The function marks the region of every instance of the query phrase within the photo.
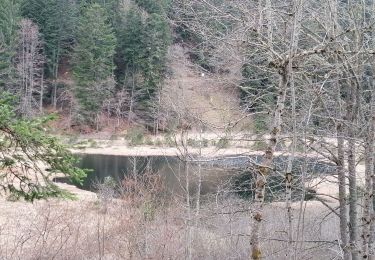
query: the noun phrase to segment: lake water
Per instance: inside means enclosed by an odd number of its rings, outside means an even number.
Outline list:
[[[241,194],[252,196],[252,179],[251,162],[259,162],[260,156],[230,156],[205,159],[201,159],[195,158],[188,162],[184,162],[177,157],[165,156],[138,156],[134,157],[128,156],[104,155],[94,154],[81,155],[80,167],[94,170],[86,178],[81,188],[88,190],[95,191],[95,184],[103,182],[105,178],[109,176],[119,183],[123,180],[125,176],[132,174],[140,175],[146,172],[152,172],[161,176],[168,192],[176,194],[183,194],[186,190],[186,183],[189,182],[189,193],[196,193],[199,178],[201,181],[201,195],[224,192]],[[307,173],[305,181],[317,176],[317,174],[332,174],[336,168],[333,165],[310,158],[306,160],[301,158],[296,160],[293,166],[293,171],[296,177],[297,186],[301,187],[302,183],[298,182],[302,169],[305,168]],[[274,197],[279,193],[282,194],[285,186],[283,174],[287,160],[287,156],[280,156],[275,159],[275,170],[269,180],[270,194]],[[294,192],[298,195],[298,189]]]

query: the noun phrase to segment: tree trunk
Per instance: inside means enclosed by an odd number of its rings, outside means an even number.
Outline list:
[[[260,241],[259,237],[260,233],[260,229],[263,217],[263,208],[265,192],[267,177],[270,173],[273,168],[273,162],[275,149],[278,142],[281,130],[282,118],[282,114],[284,110],[288,80],[287,79],[287,68],[285,67],[282,72],[280,76],[279,87],[279,93],[275,110],[274,115],[274,122],[268,146],[263,156],[263,160],[261,164],[256,171],[255,193],[254,204],[252,232],[250,240],[251,250],[251,255],[252,259],[257,260],[262,258],[262,254],[260,246]]]
[[[43,113],[43,104],[44,88],[44,77],[43,68],[42,71],[41,77],[40,88],[39,107],[40,113]]]
[[[339,203],[340,227],[341,247],[343,250],[344,256],[344,260],[350,260],[350,254],[348,246],[348,232],[347,228],[348,224],[347,216],[346,187],[346,178],[345,165],[344,152],[345,154],[344,147],[344,142],[342,124],[338,122],[337,127],[337,156],[338,160],[337,165],[337,170],[339,190]]]
[[[353,135],[349,135],[348,146],[348,152],[347,150],[348,158],[348,163],[349,197],[349,232],[350,244],[351,248],[352,260],[356,260],[359,259],[358,249],[357,241],[358,243],[358,232],[359,234],[357,215],[357,204],[358,200],[357,191],[357,187],[356,164],[356,159],[355,152],[356,154],[355,142],[353,138]]]
[[[291,74],[290,80],[290,84],[292,104],[292,113],[293,135],[292,142],[290,145],[291,148],[289,152],[288,161],[287,167],[285,175],[286,189],[286,207],[287,211],[288,229],[288,247],[287,254],[290,260],[292,258],[292,251],[293,231],[292,220],[293,216],[292,209],[292,191],[293,171],[292,173],[293,166],[293,162],[295,158],[296,145],[297,141],[297,135],[296,112],[296,106],[295,87],[294,83],[293,74]],[[289,68],[291,71],[292,69],[290,66]]]
[[[375,129],[375,113],[374,109],[375,101],[375,96],[373,92],[374,90],[371,76],[371,81],[369,85],[371,86],[371,97],[370,104],[369,123],[366,137],[365,148],[365,189],[363,211],[362,223],[363,227],[362,236],[363,241],[362,248],[362,258],[373,259],[375,258],[373,249],[374,235],[374,208],[373,204],[374,188],[374,183],[375,179],[374,172],[374,147],[375,139],[374,135]]]
[[[133,113],[134,100],[135,92],[135,73],[133,73],[132,78],[132,86],[130,98],[129,110],[128,117],[127,122],[128,120],[128,124],[130,124],[132,115]]]
[[[365,152],[365,178],[364,201],[363,205],[362,228],[362,258],[367,259],[370,255],[369,251],[370,233],[370,228],[372,220],[371,216],[372,212],[371,198],[372,196],[372,179],[371,179],[373,172],[374,165],[373,164],[373,155],[374,151],[373,147],[373,143],[370,139],[370,135],[368,139],[367,137]],[[373,132],[370,133],[373,135]]]

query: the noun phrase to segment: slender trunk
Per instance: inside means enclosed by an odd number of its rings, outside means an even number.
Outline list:
[[[369,217],[364,216],[363,219],[367,225],[362,235],[364,240],[368,234],[367,241],[363,241],[368,243],[367,247],[365,246],[368,251],[368,259],[375,260],[374,243],[375,228],[374,203],[374,195],[375,175],[374,148],[375,138],[374,134],[375,130],[375,97],[373,84],[372,79],[370,83],[371,89],[370,114],[368,131],[367,136],[367,144],[368,150],[365,155],[367,160],[365,171],[365,188],[364,215],[369,214]],[[367,234],[364,232],[369,232]],[[362,256],[364,256],[364,252]]]
[[[351,248],[352,260],[356,260],[359,259],[358,249],[357,241],[358,243],[358,235],[359,229],[358,231],[357,208],[357,202],[358,198],[357,193],[357,187],[356,164],[356,158],[355,154],[356,150],[355,146],[355,142],[351,133],[348,142],[348,152],[347,150],[348,158],[348,163],[349,197],[349,232],[350,244]]]
[[[273,126],[270,136],[270,140],[267,148],[263,156],[262,165],[258,167],[257,171],[255,187],[255,194],[252,233],[250,238],[251,250],[251,256],[253,260],[257,260],[262,258],[262,254],[260,246],[260,241],[259,237],[260,233],[260,229],[263,217],[263,207],[267,177],[270,173],[273,166],[273,162],[275,149],[278,142],[282,124],[282,114],[284,110],[287,89],[292,72],[293,57],[297,50],[299,40],[300,26],[301,23],[304,0],[295,0],[293,3],[293,10],[294,15],[291,27],[292,28],[290,37],[289,56],[288,60],[284,60],[284,66],[279,69],[280,77],[278,89],[277,101],[274,113]],[[272,40],[272,17],[267,17],[268,27],[268,35]],[[268,11],[267,14],[271,16],[272,2],[267,0],[266,3]],[[270,47],[273,42],[269,42]]]
[[[287,86],[288,82],[287,77],[287,68],[284,68],[280,76],[279,87],[279,93],[274,115],[274,124],[271,133],[270,141],[263,157],[262,164],[258,168],[256,172],[255,192],[253,216],[253,220],[252,231],[250,239],[251,251],[251,255],[252,259],[257,260],[262,258],[262,254],[260,246],[260,229],[263,217],[263,208],[265,192],[267,177],[270,173],[273,168],[273,162],[275,149],[278,142],[281,130],[282,118],[282,114],[284,110]]]
[[[344,144],[342,124],[338,122],[337,127],[337,156],[338,160],[337,165],[337,170],[339,190],[339,203],[340,227],[341,247],[343,250],[344,256],[344,260],[350,260],[350,254],[348,246],[348,229],[347,231],[348,222],[347,218],[346,183],[345,161],[344,156],[345,151],[344,150]]]
[[[53,82],[53,87],[52,102],[53,108],[56,109],[57,105],[57,79],[54,79]]]
[[[186,193],[186,197],[187,217],[187,226],[188,230],[187,235],[187,246],[186,250],[187,255],[187,259],[190,260],[192,259],[192,242],[193,232],[191,224],[191,211],[190,192],[190,188],[189,181],[190,183],[189,168],[189,162],[187,161],[185,161],[185,169],[186,187],[185,185]],[[187,157],[184,158],[187,159]]]
[[[40,87],[40,92],[39,107],[40,113],[43,113],[43,104],[44,88],[44,78],[43,67],[42,70],[41,78]]]
[[[292,207],[292,188],[293,174],[292,169],[293,163],[295,156],[296,144],[297,140],[296,109],[295,88],[293,80],[293,75],[291,75],[290,85],[291,89],[292,109],[293,133],[293,137],[291,145],[290,154],[288,157],[288,162],[286,171],[285,175],[286,187],[286,207],[287,211],[288,229],[288,250],[287,256],[288,254],[289,259],[292,259],[292,253],[293,247],[292,243],[293,239],[293,231],[292,220],[293,216]]]
[[[133,72],[132,79],[132,86],[130,100],[129,110],[128,119],[128,123],[129,125],[131,121],[131,117],[133,112],[134,99],[135,87],[135,75]]]
[[[200,212],[200,198],[201,194],[202,178],[202,165],[201,161],[202,153],[202,127],[200,131],[199,142],[199,155],[198,170],[197,175],[198,173],[198,182],[196,196],[196,203],[195,222],[195,226],[197,229],[198,224],[198,220]]]
[[[356,260],[359,259],[359,247],[358,240],[359,234],[358,219],[357,217],[358,213],[358,209],[357,205],[358,201],[357,188],[356,157],[356,143],[355,139],[356,135],[356,125],[359,108],[359,94],[360,96],[359,90],[360,88],[358,84],[355,80],[357,74],[359,73],[355,71],[351,71],[355,82],[347,81],[347,87],[348,93],[346,101],[347,105],[346,112],[347,125],[346,127],[348,148],[347,151],[349,192],[349,233],[350,245],[352,260]],[[358,64],[358,60],[356,60],[356,64]]]
[[[372,191],[372,181],[371,176],[372,178],[374,167],[373,160],[373,156],[374,151],[373,146],[373,131],[369,133],[369,135],[366,141],[365,156],[365,178],[364,201],[363,205],[362,228],[362,258],[367,259],[370,254],[369,250],[370,234],[370,228],[372,220],[372,207],[371,203]]]
[[[53,75],[54,79],[53,82],[53,93],[52,104],[54,109],[56,109],[57,105],[57,81],[58,77],[59,61],[59,54],[60,50],[59,49],[59,45],[56,51],[55,58],[55,59],[53,67]]]
[[[262,34],[263,24],[263,0],[259,0],[258,5],[258,20],[257,29],[258,33]]]

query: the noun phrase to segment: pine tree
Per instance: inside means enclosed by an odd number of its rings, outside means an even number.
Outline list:
[[[15,55],[16,44],[17,40],[17,33],[19,26],[20,15],[19,12],[19,6],[16,0],[2,0],[0,3],[0,91],[5,89],[9,90],[9,89],[13,83],[14,72],[13,59]]]
[[[160,85],[164,77],[164,73],[166,68],[166,57],[171,38],[169,26],[167,21],[165,17],[161,15],[155,13],[150,15],[146,21],[145,30],[144,29],[143,39],[145,46],[145,51],[142,63],[143,73],[145,82],[145,86],[148,94],[151,98],[156,90]]]
[[[158,94],[165,74],[167,49],[170,43],[170,31],[166,16],[164,14],[163,8],[157,9],[163,14],[158,14],[151,8],[146,8],[153,4],[161,4],[157,0],[155,3],[149,2],[143,2],[138,5],[133,5],[130,9],[124,16],[122,26],[118,28],[119,45],[117,49],[116,62],[117,68],[116,72],[118,82],[127,89],[129,96],[129,111],[128,122],[134,113],[145,121],[150,123],[154,120],[153,115],[154,101]],[[150,11],[147,15],[142,14],[142,9]]]
[[[23,16],[30,18],[33,22],[37,24],[43,37],[44,47],[44,51],[46,58],[46,77],[52,78],[52,87],[51,104],[56,108],[58,96],[58,85],[57,81],[59,70],[59,66],[63,57],[69,57],[72,51],[75,37],[75,30],[77,22],[79,9],[75,1],[67,0],[24,0],[21,8]]]
[[[116,52],[115,60],[116,64],[116,78],[119,83],[123,85],[126,72],[126,78],[138,71],[140,66],[141,59],[144,55],[145,48],[142,37],[143,37],[144,27],[140,11],[136,7],[132,6],[129,11],[123,13],[122,16],[120,25],[116,30],[118,41]]]
[[[161,15],[165,13],[170,3],[170,1],[168,0],[135,0],[138,6],[142,7],[144,10],[151,14],[154,13]]]
[[[100,111],[104,99],[110,95],[114,85],[112,78],[114,69],[113,60],[113,56],[115,52],[116,39],[104,8],[97,4],[87,6],[79,22],[77,38],[77,44],[74,55],[74,65],[73,72],[77,85],[75,91],[80,106],[79,113],[79,123],[87,123],[95,126],[96,117]]]
[[[43,37],[45,44],[45,53],[47,57],[47,76],[51,77],[55,79],[57,78],[59,63],[62,57],[68,55],[72,48],[74,41],[75,29],[78,17],[78,8],[74,1],[66,0],[25,0],[22,5],[22,12],[23,16],[27,17],[37,24]]]
[[[15,199],[23,198],[29,201],[51,197],[70,197],[73,195],[62,190],[52,182],[52,178],[56,173],[64,174],[76,183],[81,183],[86,174],[85,172],[75,166],[77,162],[74,156],[54,137],[49,136],[45,131],[47,123],[53,118],[49,117],[32,119],[20,119],[15,115],[13,107],[14,99],[3,92],[0,96],[0,134],[1,138],[0,147],[0,169],[1,173],[0,182],[0,190]],[[39,167],[44,164],[48,169],[47,171]]]

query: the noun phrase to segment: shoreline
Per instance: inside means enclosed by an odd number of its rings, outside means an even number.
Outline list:
[[[100,147],[90,148],[90,147],[81,149],[71,148],[70,151],[75,154],[97,154],[106,155],[129,156],[177,156],[181,155],[184,151],[179,149],[175,147],[168,147],[146,146],[137,146],[131,147],[124,145],[120,146]],[[193,148],[189,147],[187,151],[189,155],[198,155],[200,154],[204,157],[211,157],[227,155],[241,155],[262,154],[262,151],[251,151],[247,148],[223,148],[219,149],[214,147],[206,147],[201,149],[197,148]]]

